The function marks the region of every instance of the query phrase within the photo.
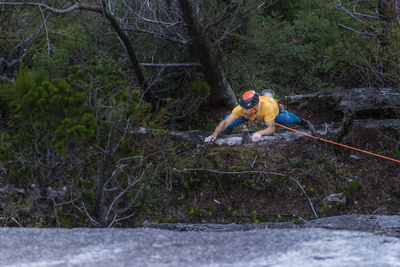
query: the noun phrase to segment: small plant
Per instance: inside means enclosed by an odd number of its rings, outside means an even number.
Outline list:
[[[259,223],[260,221],[257,215],[257,211],[255,209],[253,212],[253,220],[255,224]]]
[[[195,172],[191,173],[183,173],[180,175],[182,186],[186,189],[196,188],[200,183],[200,178],[196,177],[197,173]]]
[[[254,179],[250,179],[249,182],[251,188],[255,189],[256,185],[256,181]]]
[[[386,198],[386,203],[389,204],[393,204],[397,202],[398,201],[397,198],[391,195],[388,195]]]
[[[181,201],[185,199],[185,195],[183,192],[178,198],[179,201]]]
[[[43,217],[40,217],[39,220],[30,225],[30,227],[37,228],[42,228],[44,223],[44,221]]]
[[[61,218],[60,221],[60,227],[65,228],[71,228],[71,226],[70,219],[66,218]]]
[[[192,207],[192,208],[188,210],[188,214],[193,218],[197,218],[201,217],[203,212],[202,211],[202,210],[196,207]]]
[[[335,172],[335,168],[333,164],[332,165],[329,161],[325,161],[324,163],[324,167],[327,172],[333,173]]]
[[[306,189],[306,192],[309,196],[314,194],[315,192],[315,191],[314,187],[310,187]]]
[[[324,155],[319,155],[317,158],[317,163],[322,164],[320,163],[324,163],[326,160],[326,159]]]
[[[357,196],[362,190],[363,189],[363,185],[357,180],[356,179],[352,179],[348,181],[347,181],[345,185],[343,186],[343,190],[347,197],[353,198]]]
[[[296,224],[298,224],[302,222],[299,215],[293,215],[292,222]]]
[[[265,214],[258,212],[255,210],[253,212],[253,219],[254,223],[258,223],[268,221],[268,216]]]
[[[228,218],[233,216],[233,211],[231,206],[227,206],[229,207],[226,207],[225,212],[225,217]]]
[[[299,157],[294,157],[296,158],[292,158],[288,159],[290,165],[295,168],[300,168],[304,166],[305,164],[305,163],[303,159]]]

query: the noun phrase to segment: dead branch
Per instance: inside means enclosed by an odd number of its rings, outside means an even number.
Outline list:
[[[144,2],[137,12],[129,5],[124,1],[122,1],[123,5],[127,9],[127,13],[126,18],[129,12],[136,20],[145,24],[144,26],[139,26],[137,21],[134,26],[127,27],[125,24],[124,30],[130,31],[138,33],[142,33],[150,35],[158,39],[165,40],[180,44],[187,45],[189,41],[181,35],[178,31],[181,27],[183,30],[184,23],[181,15],[176,12],[174,12],[165,6],[160,9],[159,4],[164,2],[156,2],[156,6],[157,7],[153,8],[151,2],[147,1]],[[162,14],[164,18],[163,19],[159,18],[159,14]]]
[[[87,216],[93,224],[97,226],[101,226],[101,224],[93,218],[87,210],[86,206],[85,206],[84,202],[80,203],[82,204],[83,210],[86,214]],[[73,204],[77,209],[78,207],[78,210],[82,211],[82,209]]]
[[[368,28],[376,32],[376,28],[374,28],[371,24],[371,23],[365,21],[359,18],[360,17],[364,17],[369,18],[378,19],[378,17],[368,15],[355,12],[355,6],[353,6],[353,11],[349,11],[346,7],[343,6],[340,0],[335,0],[333,4],[335,5],[335,7],[341,10],[351,17],[353,19],[362,24]]]
[[[350,27],[346,26],[342,24],[338,24],[338,26],[339,26],[346,29],[354,32],[361,35],[365,35],[373,37],[375,37],[378,35],[365,31],[366,32],[361,32],[354,29]]]
[[[351,107],[347,107],[344,111],[344,116],[341,123],[340,127],[337,132],[335,138],[337,142],[339,142],[348,134],[352,127],[354,123],[355,116],[355,112],[354,111]]]
[[[316,218],[318,219],[318,215],[316,213],[312,203],[310,199],[304,189],[301,185],[295,178],[291,177],[289,177],[289,179],[295,182],[299,187],[305,195],[308,200],[308,201],[313,212]]]
[[[243,4],[243,1],[241,1],[237,3],[234,2],[236,1],[233,1],[228,5],[219,13],[215,19],[205,26],[205,30],[207,31],[207,30],[220,24],[224,21],[231,17],[231,15],[234,11],[236,17],[237,12]]]
[[[145,173],[150,166],[152,166],[152,163],[150,163],[142,172],[142,173],[139,178],[134,181],[131,183],[122,191],[116,196],[110,205],[107,211],[105,218],[106,222],[108,219],[108,217],[114,206],[119,199],[131,188],[138,183],[143,180],[144,176]]]
[[[281,176],[285,176],[284,174],[272,172],[260,171],[241,171],[235,172],[223,171],[219,171],[210,169],[202,168],[197,169],[185,168],[181,170],[179,170],[175,168],[173,168],[173,170],[179,173],[183,172],[192,171],[204,171],[219,174],[237,175],[238,174],[248,174],[252,173],[263,174],[268,174]]]
[[[39,7],[42,17],[43,21],[43,25],[45,28],[46,36],[48,51],[48,57],[50,57],[51,48],[50,46],[49,31],[47,27],[47,20],[48,16],[46,19],[44,13],[41,7]]]
[[[90,6],[78,3],[76,3],[68,8],[64,9],[60,9],[54,8],[42,3],[28,2],[5,2],[2,1],[1,0],[0,5],[19,6],[33,6],[37,7],[42,8],[46,11],[50,11],[54,13],[60,14],[64,14],[69,13],[80,8],[80,6],[83,6],[90,7]]]
[[[148,67],[166,68],[179,68],[184,67],[182,68],[193,67],[200,67],[202,66],[198,63],[167,63],[163,64],[151,63],[140,63],[141,66]]]
[[[118,218],[118,214],[115,215],[112,221],[108,226],[108,228],[112,227],[115,223],[120,221],[128,219],[134,216],[136,214],[134,213],[130,214],[130,215],[117,219]]]
[[[166,35],[149,30],[145,29],[134,28],[126,26],[125,27],[124,25],[122,29],[125,31],[129,31],[135,33],[139,33],[146,34],[158,39],[162,40],[166,40],[174,43],[178,43],[184,45],[186,45],[190,42],[187,40],[182,38],[178,38],[168,37]]]
[[[22,228],[23,226],[13,217],[10,218],[18,225],[18,226]]]

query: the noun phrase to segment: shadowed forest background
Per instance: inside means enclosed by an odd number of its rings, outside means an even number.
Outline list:
[[[400,3],[395,0],[340,1],[336,0],[233,0],[45,1],[16,1],[0,1],[0,109],[1,113],[0,182],[0,224],[4,226],[70,227],[79,226],[134,226],[146,220],[157,222],[193,222],[240,223],[265,221],[310,219],[314,217],[302,193],[289,177],[297,177],[315,206],[319,216],[347,213],[370,213],[395,214],[399,211],[400,188],[396,185],[398,165],[375,160],[340,167],[340,160],[348,161],[349,154],[310,143],[296,144],[290,149],[266,155],[262,148],[203,146],[189,143],[168,133],[172,131],[213,130],[217,122],[237,104],[237,98],[243,91],[273,89],[278,97],[350,88],[400,88]],[[387,133],[388,138],[379,143],[379,134],[365,137],[363,133],[345,141],[350,145],[356,144],[365,149],[381,150],[388,156],[399,158],[399,131]],[[325,195],[343,191],[351,201],[345,204],[325,205],[321,200]],[[263,181],[264,171],[281,174]],[[139,127],[150,129],[148,134],[138,134]],[[307,114],[310,121],[322,114]],[[217,172],[205,172],[204,168],[212,169]],[[264,160],[255,164],[257,157]]]

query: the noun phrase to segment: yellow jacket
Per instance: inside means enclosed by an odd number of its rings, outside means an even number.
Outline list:
[[[279,113],[279,108],[277,100],[272,97],[266,96],[259,96],[260,100],[259,105],[260,105],[259,110],[258,112],[249,116],[245,116],[243,113],[243,109],[244,108],[239,105],[234,108],[232,112],[233,115],[237,117],[242,116],[250,120],[267,121],[271,121],[275,119],[275,118]]]

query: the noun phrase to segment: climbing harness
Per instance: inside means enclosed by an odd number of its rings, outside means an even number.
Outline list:
[[[311,138],[326,142],[340,146],[344,147],[361,152],[379,157],[393,161],[400,163],[400,160],[395,159],[377,154],[364,150],[349,146],[332,141],[328,140],[318,137],[305,133],[277,123],[274,124],[276,125],[294,132],[307,136]]]

